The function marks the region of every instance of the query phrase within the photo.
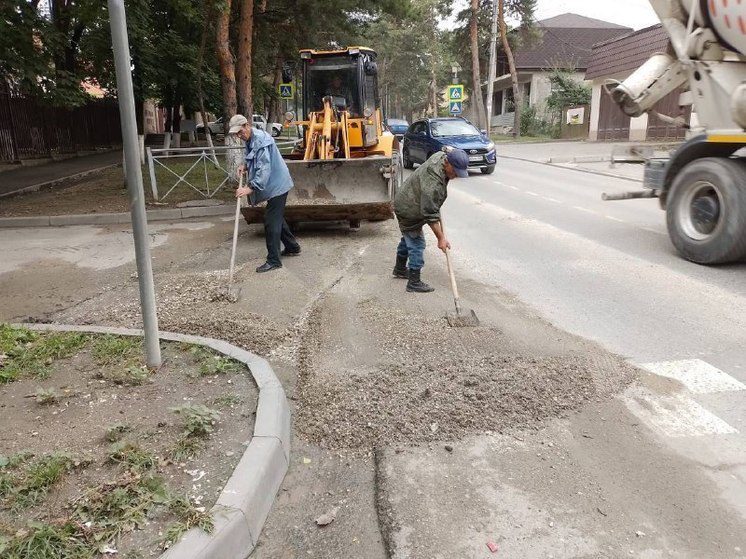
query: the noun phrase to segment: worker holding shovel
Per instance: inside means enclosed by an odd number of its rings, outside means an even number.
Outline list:
[[[288,194],[294,185],[286,164],[271,135],[261,130],[253,128],[247,118],[242,115],[234,115],[229,122],[229,133],[238,135],[246,144],[245,163],[238,168],[239,176],[246,172],[248,186],[236,189],[236,197],[248,196],[252,206],[267,201],[264,221],[267,255],[266,262],[255,270],[259,274],[283,267],[280,256],[295,256],[300,254],[301,248],[291,231],[284,217],[284,212]],[[286,248],[280,253],[281,242]]]
[[[440,209],[447,196],[447,187],[449,180],[459,177],[463,178],[468,176],[468,156],[462,149],[452,149],[448,151],[435,153],[409,176],[398,190],[394,202],[394,209],[402,235],[397,251],[396,262],[393,272],[395,278],[409,279],[406,288],[408,292],[430,293],[435,289],[421,280],[421,270],[424,265],[424,252],[426,245],[423,227],[426,223],[437,237],[438,248],[445,252],[451,247],[445,235],[441,222]]]

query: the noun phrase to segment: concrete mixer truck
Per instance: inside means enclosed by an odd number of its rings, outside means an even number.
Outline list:
[[[620,196],[606,196],[606,199],[658,198],[667,216],[667,227],[672,243],[683,257],[699,264],[721,264],[746,258],[746,149],[746,71],[746,2],[734,0],[649,0],[671,40],[668,52],[656,54],[626,80],[608,89],[623,112],[634,118],[652,110],[656,103],[668,94],[684,87],[678,103],[683,107],[691,105],[694,113],[692,128],[687,140],[666,159],[650,159],[645,166],[644,191],[625,193]],[[677,120],[665,115],[656,115],[663,119]]]

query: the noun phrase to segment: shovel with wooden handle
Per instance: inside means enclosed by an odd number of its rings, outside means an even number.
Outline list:
[[[474,310],[468,309],[462,309],[460,302],[460,298],[450,255],[450,249],[446,248],[445,252],[450,283],[454,299],[455,313],[449,313],[446,318],[450,327],[472,327],[479,326],[480,322]],[[443,220],[441,215],[441,228],[445,236],[445,228]]]
[[[240,293],[240,287],[237,291],[233,287],[233,282],[235,267],[235,259],[240,218],[242,197],[236,197],[236,208],[232,244],[229,272],[228,284],[226,292],[226,298],[232,302],[236,302]],[[239,188],[243,188],[243,183],[244,173],[240,173],[239,180]]]

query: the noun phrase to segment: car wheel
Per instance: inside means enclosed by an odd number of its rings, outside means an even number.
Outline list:
[[[480,169],[482,173],[482,174],[486,174],[488,175],[493,173],[495,169],[495,165],[490,165],[492,166],[483,167]]]
[[[414,165],[410,158],[409,152],[406,146],[403,149],[402,155],[403,161],[403,165],[405,169],[413,169]]]
[[[273,127],[271,133],[272,137],[274,137],[275,138],[280,136],[281,132],[282,131],[278,129]]]
[[[720,264],[736,261],[746,256],[746,191],[742,186],[746,181],[746,165],[738,161],[724,158],[702,158],[686,165],[675,178],[667,201],[667,226],[672,243],[684,258],[700,264]]]

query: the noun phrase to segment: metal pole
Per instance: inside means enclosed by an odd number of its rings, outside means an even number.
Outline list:
[[[151,368],[161,367],[161,360],[150,248],[145,207],[142,173],[140,162],[140,153],[135,112],[135,108],[124,0],[108,0],[108,6],[116,71],[118,98],[122,129],[124,153],[127,169],[126,181],[129,195],[137,267],[147,366]]]
[[[498,0],[493,0],[493,7],[490,45],[487,96],[486,113],[487,111],[487,131],[489,136],[491,128],[493,109],[494,83],[496,78],[496,48],[498,21]]]

